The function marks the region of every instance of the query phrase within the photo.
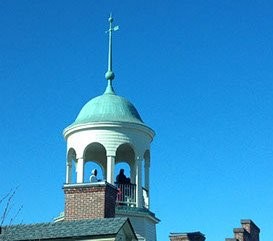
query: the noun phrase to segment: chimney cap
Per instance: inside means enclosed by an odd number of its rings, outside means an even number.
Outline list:
[[[196,232],[180,233],[173,233],[171,232],[169,236],[170,238],[173,237],[189,238],[189,240],[191,240],[198,237],[203,238],[205,241],[205,235],[202,233],[198,231]]]

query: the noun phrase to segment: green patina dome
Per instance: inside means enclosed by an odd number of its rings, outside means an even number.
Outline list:
[[[84,105],[77,117],[75,121],[72,125],[84,124],[88,123],[99,122],[124,122],[144,124],[139,114],[134,105],[124,98],[115,94],[113,91],[107,91],[103,94],[92,99]]]
[[[92,99],[84,105],[77,117],[75,121],[70,127],[77,125],[92,123],[105,122],[118,122],[131,123],[144,124],[139,114],[133,104],[124,98],[115,94],[112,85],[112,81],[115,76],[112,70],[112,32],[118,30],[118,27],[112,27],[113,18],[110,15],[109,22],[110,26],[108,31],[109,35],[109,41],[108,64],[108,69],[105,75],[105,77],[108,82],[105,93]]]

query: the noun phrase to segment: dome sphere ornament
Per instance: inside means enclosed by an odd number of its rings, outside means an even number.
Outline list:
[[[112,14],[110,14],[110,16],[108,20],[111,24],[113,21]]]
[[[111,71],[107,71],[105,74],[106,81],[107,80],[113,80],[115,76],[114,74],[115,73]]]

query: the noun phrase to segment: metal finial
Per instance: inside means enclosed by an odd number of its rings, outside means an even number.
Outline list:
[[[105,72],[105,77],[108,81],[108,85],[110,84],[111,86],[111,81],[113,80],[115,76],[113,71],[112,70],[112,33],[113,31],[117,31],[119,28],[119,26],[116,26],[112,27],[113,20],[112,15],[111,13],[110,16],[108,20],[109,22],[109,30],[108,30],[105,32],[109,34],[109,42],[108,59],[108,69],[106,73]]]

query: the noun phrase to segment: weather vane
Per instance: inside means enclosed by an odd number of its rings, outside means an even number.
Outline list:
[[[109,22],[109,30],[108,30],[105,32],[109,34],[109,42],[108,59],[108,69],[106,73],[105,74],[105,78],[108,80],[113,80],[115,76],[113,71],[112,70],[112,32],[117,31],[119,28],[119,26],[112,26],[113,21],[112,14],[110,14],[110,16],[108,20]]]

